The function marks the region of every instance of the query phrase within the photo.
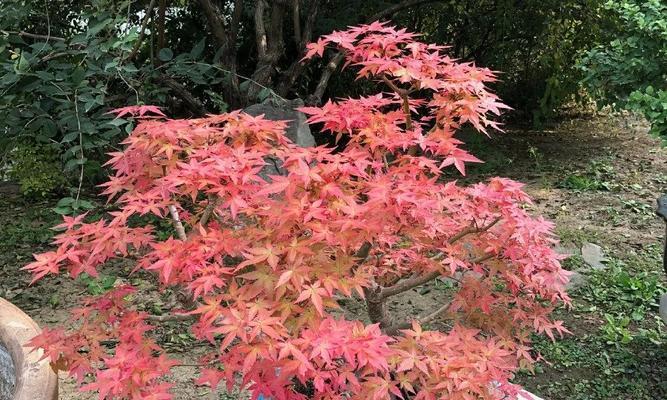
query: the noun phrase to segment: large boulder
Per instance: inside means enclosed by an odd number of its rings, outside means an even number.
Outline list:
[[[311,147],[316,145],[315,140],[306,121],[306,115],[296,109],[304,106],[304,102],[300,99],[288,100],[282,100],[271,96],[262,102],[250,106],[243,110],[248,114],[255,116],[263,115],[267,119],[277,121],[289,121],[286,133],[289,139],[299,146],[304,147]]]
[[[314,137],[311,133],[305,114],[296,109],[305,105],[301,99],[285,100],[269,97],[261,103],[252,105],[244,109],[244,112],[253,116],[263,115],[267,120],[282,121],[288,121],[288,125],[286,129],[286,135],[292,142],[301,147],[312,147],[316,145]],[[272,181],[269,176],[274,175],[286,175],[280,160],[270,157],[266,158],[267,164],[260,173],[261,177],[268,182]]]

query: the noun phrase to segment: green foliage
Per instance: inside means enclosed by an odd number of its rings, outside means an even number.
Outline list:
[[[67,182],[75,186],[82,172],[86,183],[97,183],[104,175],[100,162],[133,128],[131,121],[113,118],[107,111],[121,105],[147,103],[171,107],[170,114],[175,116],[189,113],[180,99],[170,96],[170,86],[163,83],[164,76],[202,96],[202,103],[211,105],[210,109],[221,111],[227,106],[220,97],[207,100],[206,91],[229,79],[229,74],[218,67],[202,62],[207,47],[205,39],[199,38],[190,48],[188,42],[179,41],[179,54],[169,48],[159,49],[156,60],[148,53],[129,59],[136,47],[140,53],[150,49],[144,41],[138,44],[141,18],[145,5],[130,1],[96,0],[91,1],[61,0],[49,2],[46,10],[41,1],[0,2],[0,129],[3,133],[0,139],[0,152],[8,155],[3,161],[18,165],[26,160],[16,161],[23,153],[24,143],[36,143],[41,147],[49,145],[49,164],[54,156],[62,166],[54,169],[49,175],[41,168],[36,175],[24,168],[16,172],[28,191],[43,194],[61,187]]]
[[[87,290],[90,295],[96,296],[104,293],[112,289],[116,283],[117,277],[109,275],[101,275],[98,277],[93,277],[83,272],[78,278],[82,283],[86,285]]]
[[[606,12],[615,22],[615,28],[609,32],[610,39],[607,43],[591,48],[580,61],[580,65],[585,74],[584,82],[591,94],[601,106],[606,105],[619,109],[625,109],[641,112],[651,124],[651,133],[667,139],[667,4],[662,0],[610,0],[605,3]]]
[[[62,189],[65,184],[65,180],[62,174],[62,168],[58,154],[52,147],[43,144],[25,143],[21,143],[12,150],[10,155],[12,161],[9,167],[9,176],[20,184],[21,190],[23,194],[29,197],[44,197],[53,192]]]
[[[70,197],[65,197],[60,199],[53,210],[55,213],[62,215],[73,215],[88,211],[94,209],[95,205],[91,201],[87,200]]]
[[[596,160],[591,162],[587,167],[585,171],[577,171],[566,176],[560,186],[564,188],[576,191],[611,191],[618,186],[613,183],[615,174],[614,168],[603,161]]]
[[[610,271],[597,272],[593,275],[582,296],[596,308],[600,307],[617,316],[621,315],[630,317],[633,321],[641,321],[650,310],[657,310],[659,295],[667,289],[660,281],[660,275],[654,272],[644,271],[632,271],[625,262],[613,259],[610,263]]]
[[[63,20],[53,22],[55,26],[49,26],[50,34],[30,39],[16,31],[33,28],[39,19],[42,7],[30,8],[28,2],[0,4],[0,15],[14,17],[1,20],[0,27],[4,32],[0,36],[0,69],[2,73],[0,80],[0,119],[4,133],[0,143],[0,148],[10,152],[27,139],[36,143],[47,143],[61,157],[63,166],[53,171],[61,176],[74,177],[81,168],[87,169],[89,178],[100,168],[96,159],[113,143],[117,142],[122,132],[123,121],[112,121],[111,116],[105,115],[111,102],[107,96],[119,78],[129,83],[138,71],[132,64],[119,65],[120,54],[129,50],[137,35],[135,30],[120,35],[118,27],[126,18],[121,14],[115,14],[110,1],[95,0],[77,14],[72,11],[61,16]],[[69,27],[64,25],[67,18],[70,22]],[[50,188],[44,185],[40,189]]]
[[[540,123],[553,116],[560,105],[575,98],[579,91],[582,74],[573,61],[578,55],[596,41],[608,21],[600,16],[602,0],[531,0],[518,2],[513,0],[482,0],[462,1],[441,1],[403,17],[407,24],[414,23],[414,29],[423,32],[432,40],[450,44],[453,55],[501,72],[498,92],[505,102],[515,109],[513,116]]]

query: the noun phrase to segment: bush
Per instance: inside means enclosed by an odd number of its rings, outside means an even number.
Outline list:
[[[31,143],[22,144],[11,150],[11,156],[12,162],[9,168],[9,177],[20,184],[21,191],[25,196],[32,197],[44,197],[55,192],[62,190],[66,182],[65,177],[62,172],[62,167],[57,152],[50,146]]]
[[[615,19],[617,27],[609,32],[611,37],[608,43],[595,47],[586,53],[580,64],[586,75],[584,82],[600,106],[608,105],[618,109],[627,109],[639,112],[651,123],[651,134],[667,139],[667,4],[660,0],[613,0],[605,2],[605,8]]]
[[[28,267],[36,280],[65,268],[70,274],[97,276],[99,268],[113,258],[136,259],[136,268],[154,272],[163,286],[179,286],[197,304],[185,313],[195,317],[191,335],[217,349],[203,356],[198,383],[216,387],[222,379],[231,387],[238,383],[250,390],[254,399],[264,396],[280,399],[490,398],[516,395],[518,388],[508,382],[516,370],[533,362],[529,336],[534,332],[552,337],[567,330],[548,316],[556,304],[569,300],[563,289],[569,274],[561,268],[553,248],[552,223],[528,215],[523,206],[530,200],[517,182],[501,178],[467,187],[443,181],[442,170],[452,166],[464,173],[466,163],[478,161],[452,136],[460,126],[469,124],[484,132],[497,126],[493,119],[504,106],[485,86],[495,78],[489,70],[455,62],[441,53],[441,47],[416,41],[414,34],[375,23],[329,34],[309,46],[308,56],[321,55],[328,46],[344,52],[348,64],[358,68],[358,76],[385,85],[389,93],[334,102],[301,110],[338,138],[350,138],[345,149],[301,148],[286,140],[285,124],[236,112],[192,120],[166,119],[157,107],[131,107],[115,110],[118,116],[134,115],[140,120],[122,150],[113,154],[110,163],[115,173],[103,187],[119,209],[105,219],[87,224],[85,215],[64,218],[56,249],[38,256]],[[81,322],[73,330],[47,329],[32,341],[32,346],[44,348],[54,365],[76,377],[84,390],[98,390],[100,398],[167,399],[170,384],[163,379],[176,364],[148,335],[147,314],[133,310],[128,298],[137,289],[121,286],[87,302],[74,316]],[[387,312],[387,300],[438,278],[447,279],[455,286],[430,313],[399,318]],[[144,213],[173,221],[174,236],[158,241],[151,226],[134,223]],[[355,296],[365,300],[367,316],[352,321],[342,317],[338,300]],[[436,321],[445,322],[443,332],[425,328]],[[266,158],[278,160],[279,169],[268,169]],[[103,343],[116,343],[113,349],[104,348]]]

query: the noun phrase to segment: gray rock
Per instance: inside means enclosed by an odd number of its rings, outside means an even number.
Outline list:
[[[11,400],[13,397],[15,382],[15,371],[12,359],[7,349],[0,342],[0,400]]]
[[[301,147],[311,147],[316,145],[315,140],[306,121],[306,115],[296,109],[304,106],[304,102],[300,99],[288,100],[281,100],[274,97],[269,97],[261,103],[252,105],[243,110],[247,113],[254,116],[263,115],[266,119],[273,120],[289,121],[286,132],[286,136],[293,142]]]
[[[659,313],[664,322],[667,323],[667,293],[666,293],[661,296],[660,301]]]
[[[588,277],[579,272],[575,271],[573,271],[572,276],[571,274],[570,279],[566,286],[566,290],[569,291],[573,291],[585,286],[588,281]]]
[[[600,246],[590,243],[586,243],[582,245],[581,252],[582,259],[594,270],[601,270],[607,267],[604,263],[608,260],[604,256],[603,250]]]
[[[289,121],[285,133],[292,142],[301,147],[312,147],[316,145],[314,137],[311,132],[304,113],[296,110],[298,108],[304,106],[304,102],[300,99],[288,100],[282,100],[271,96],[261,103],[255,104],[244,109],[244,112],[253,116],[264,115],[265,119],[276,121]],[[272,157],[267,157],[266,161],[267,165],[263,168],[259,175],[267,181],[271,181],[269,175],[284,175],[285,171],[283,170],[281,161]]]

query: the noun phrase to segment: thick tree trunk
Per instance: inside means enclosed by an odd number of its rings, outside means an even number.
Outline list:
[[[285,0],[273,0],[268,14],[270,14],[268,24],[266,22],[267,7],[268,5],[266,0],[258,0],[256,5],[254,18],[258,61],[255,70],[252,75],[252,80],[249,85],[247,96],[248,101],[251,102],[255,100],[263,87],[271,87],[273,77],[276,71],[276,65],[284,51],[283,25],[286,9],[286,4]]]
[[[392,326],[392,324],[386,309],[386,300],[381,294],[381,287],[377,286],[373,288],[365,288],[364,293],[368,316],[372,323],[379,323],[382,330],[385,331]]]

